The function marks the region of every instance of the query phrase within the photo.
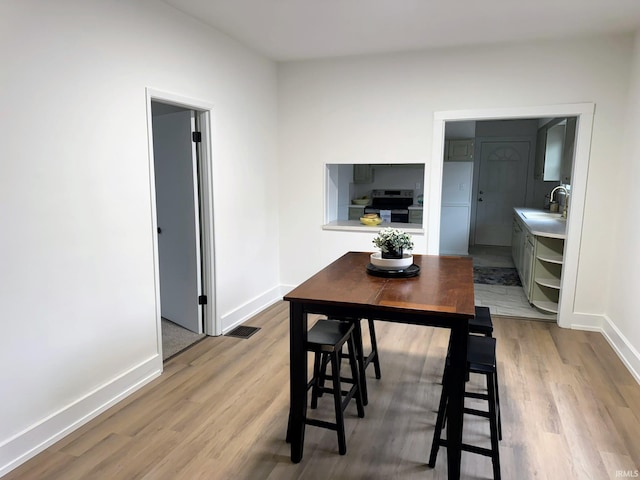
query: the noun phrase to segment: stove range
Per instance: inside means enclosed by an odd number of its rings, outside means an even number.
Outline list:
[[[414,190],[393,190],[377,189],[372,191],[372,204],[364,209],[364,213],[375,213],[382,217],[381,211],[390,211],[391,215],[390,222],[409,223],[409,211],[408,207],[413,204]]]

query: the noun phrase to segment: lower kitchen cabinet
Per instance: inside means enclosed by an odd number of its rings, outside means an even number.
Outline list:
[[[423,210],[421,209],[416,209],[410,208],[409,211],[409,223],[423,224]]]
[[[526,233],[525,227],[523,225],[517,214],[514,214],[513,218],[512,237],[512,256],[514,264],[520,277],[521,282],[524,284],[522,276],[522,268],[523,254],[522,250],[524,245],[523,241],[523,237]]]
[[[514,263],[518,272],[525,294],[529,302],[537,308],[548,313],[557,313],[561,287],[561,281],[563,262],[564,239],[533,234],[525,222],[520,219],[516,213],[513,220],[512,252]]]
[[[348,220],[359,220],[364,214],[364,212],[365,206],[354,205],[350,205],[348,208]]]
[[[563,260],[564,240],[562,239],[545,237],[538,236],[536,240],[535,257],[533,271],[533,282],[531,288],[531,295],[530,302],[535,306],[541,310],[552,313],[557,313],[560,293]]]
[[[522,268],[521,281],[527,298],[531,303],[532,291],[532,279],[534,271],[534,261],[536,245],[536,236],[526,231],[523,236],[522,255]]]

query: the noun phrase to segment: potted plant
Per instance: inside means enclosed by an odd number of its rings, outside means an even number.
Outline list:
[[[381,230],[377,236],[373,240],[373,244],[380,248],[382,258],[386,258],[399,259],[403,258],[403,250],[412,250],[414,246],[411,236],[403,230],[389,227]]]

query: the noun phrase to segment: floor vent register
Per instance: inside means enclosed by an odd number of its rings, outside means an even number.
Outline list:
[[[244,339],[248,339],[260,329],[259,327],[243,326],[239,326],[224,335],[226,336],[240,338]]]

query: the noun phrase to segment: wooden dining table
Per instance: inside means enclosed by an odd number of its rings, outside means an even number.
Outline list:
[[[448,479],[459,479],[461,454],[465,378],[469,319],[475,315],[472,259],[468,257],[425,255],[414,255],[414,264],[420,267],[419,275],[408,278],[389,278],[370,275],[366,269],[371,253],[361,252],[348,252],[295,288],[283,298],[290,303],[290,420],[291,460],[296,464],[303,459],[308,373],[306,345],[308,325],[308,314],[320,314],[330,317],[371,318],[376,320],[446,328],[451,330],[451,341],[449,377],[450,399],[448,404],[447,447]],[[430,449],[425,445],[425,456]],[[424,399],[415,398],[418,403]]]

